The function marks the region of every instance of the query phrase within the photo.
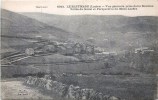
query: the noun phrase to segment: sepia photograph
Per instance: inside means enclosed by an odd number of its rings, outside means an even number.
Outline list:
[[[15,8],[15,10],[10,6],[3,5],[6,7],[1,8],[1,49],[0,53],[1,57],[1,100],[157,100],[158,98],[157,88],[158,64],[158,16],[144,16],[110,15],[80,14],[77,15],[71,14],[64,15],[60,14],[48,13],[46,10],[50,8],[46,6],[36,6],[33,8],[38,10],[27,11],[23,9],[22,4]],[[65,6],[58,6],[58,9],[64,9]]]

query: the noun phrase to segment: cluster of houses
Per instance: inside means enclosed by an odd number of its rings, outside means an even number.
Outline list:
[[[135,49],[135,53],[142,53],[140,54],[151,53],[155,51],[153,50],[148,47],[140,47],[142,48],[137,48]]]
[[[65,55],[82,54],[94,54],[94,46],[89,44],[83,43],[71,43],[55,42],[46,42],[42,43],[36,43],[36,51],[34,52],[38,53],[42,52],[53,53],[55,52]]]
[[[155,54],[155,51],[154,50],[149,48],[150,47],[139,47],[141,48],[136,48],[135,47],[134,52],[128,53],[128,57],[130,58],[131,64],[130,62],[130,67],[131,67],[144,72],[149,72],[149,73],[153,72],[154,68],[154,64],[152,60]]]

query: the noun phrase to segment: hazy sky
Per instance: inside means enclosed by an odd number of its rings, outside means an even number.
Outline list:
[[[39,12],[55,14],[66,15],[86,14],[104,15],[118,15],[135,16],[158,16],[158,0],[2,0],[2,8],[7,9],[11,11],[18,12]],[[71,10],[67,8],[66,7],[68,5],[90,5],[97,6],[102,5],[100,6],[109,5],[145,5],[154,5],[154,7],[147,7],[149,8],[143,7],[137,9],[139,10],[130,10],[132,11],[126,10],[114,10],[108,11],[110,10],[102,11],[77,11]],[[57,5],[64,5],[65,7],[66,8],[57,8]],[[45,6],[48,8],[42,8],[44,9],[37,8],[37,6]]]

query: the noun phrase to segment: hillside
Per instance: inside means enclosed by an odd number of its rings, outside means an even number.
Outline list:
[[[77,33],[95,34],[97,32],[124,32],[122,33],[129,32],[147,32],[145,31],[152,32],[157,32],[158,24],[157,26],[158,19],[157,17],[147,16],[134,17],[120,16],[108,15],[110,16],[98,15],[74,15],[70,16],[66,15],[57,15],[41,13],[22,13],[22,14],[32,18],[34,18],[44,23],[46,23],[52,26],[61,27],[59,28],[64,29],[70,32]]]
[[[46,24],[31,18],[27,17],[23,15],[2,9],[1,11],[2,17],[1,16],[2,28],[2,35],[8,36],[21,37],[26,37],[33,38],[40,37],[40,36],[45,39],[51,40],[64,41],[69,39],[73,37],[74,38],[79,38],[75,35],[72,34],[74,33],[67,32],[62,29],[57,28]],[[18,49],[18,47],[24,46],[28,45],[32,43],[31,40],[27,39],[19,38],[7,38],[2,37],[2,48],[11,48]]]
[[[155,42],[158,36],[157,31],[158,33],[158,24],[157,26],[158,21],[158,17],[148,16],[131,17],[123,16],[117,16],[109,15],[111,16],[97,15],[74,15],[70,16],[66,15],[57,15],[41,13],[20,13],[31,18],[33,18],[44,23],[46,23],[49,25],[57,27],[67,31],[75,33],[80,36],[84,37],[85,40],[90,38],[94,39],[96,44],[110,50],[122,49],[126,48],[126,50],[129,45],[132,45],[134,47],[147,46],[151,46],[153,42]]]
[[[112,51],[128,49],[132,47],[135,48],[142,46],[146,46],[150,47],[151,46],[157,42],[158,34],[158,24],[157,26],[158,21],[158,17],[148,16],[131,17],[123,16],[118,16],[90,15],[75,15],[69,16],[48,14],[42,13],[21,13],[19,14],[2,9],[2,35],[18,36],[29,37],[34,37],[41,36],[46,39],[53,40],[62,41],[60,40],[68,41],[66,40],[77,41],[81,41],[88,40],[94,44],[101,47],[105,48],[108,51]],[[13,47],[17,48],[17,45],[22,46],[31,44],[30,40],[18,39],[10,39],[2,38],[2,47],[5,48],[9,47]]]

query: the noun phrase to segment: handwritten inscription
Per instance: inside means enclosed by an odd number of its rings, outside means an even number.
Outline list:
[[[36,8],[48,8],[48,6],[36,6]]]

